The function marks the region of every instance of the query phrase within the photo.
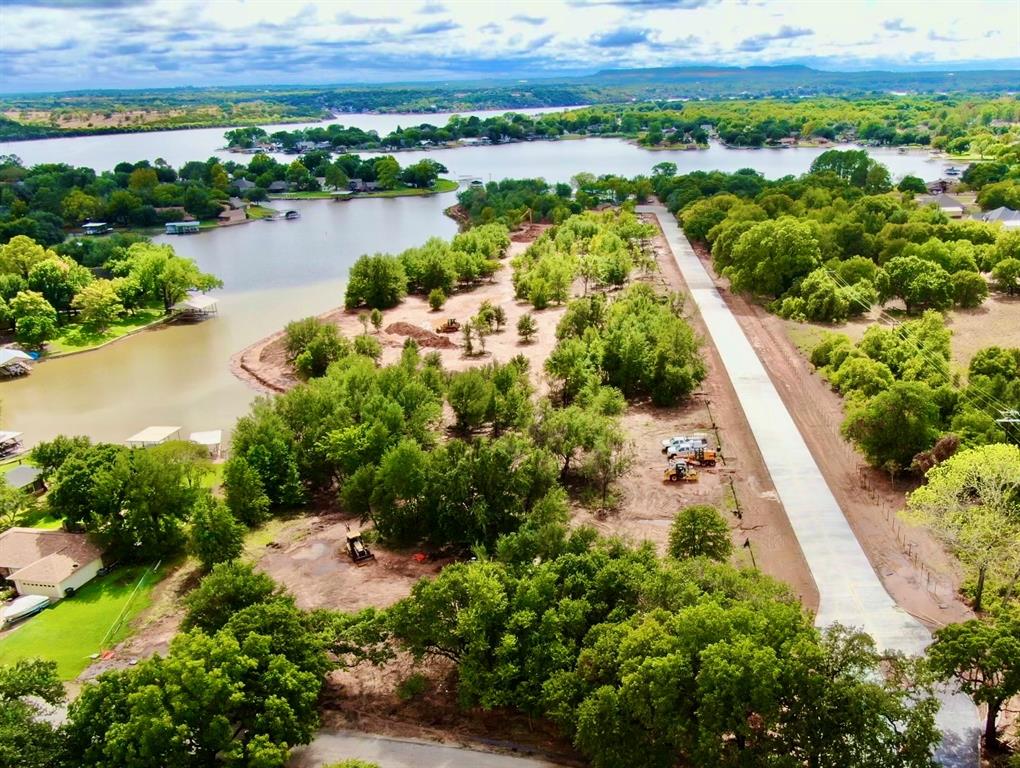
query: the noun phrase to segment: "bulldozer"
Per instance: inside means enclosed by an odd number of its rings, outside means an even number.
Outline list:
[[[363,541],[360,532],[355,533],[351,531],[348,525],[347,529],[346,542],[347,552],[353,563],[359,567],[375,560],[375,555],[371,553]]]
[[[693,482],[698,480],[698,472],[690,466],[685,460],[679,460],[670,464],[664,472],[664,481],[675,482],[683,481],[686,482]]]
[[[435,326],[434,329],[436,333],[455,333],[460,330],[461,325],[455,318],[448,318],[442,323]]]

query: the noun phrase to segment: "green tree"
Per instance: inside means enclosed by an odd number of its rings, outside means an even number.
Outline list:
[[[428,295],[428,303],[432,311],[439,311],[444,305],[447,299],[445,292],[440,288],[433,288]]]
[[[852,404],[842,427],[843,434],[854,442],[864,453],[873,466],[885,466],[891,461],[901,468],[909,467],[915,455],[931,447],[937,437],[940,414],[932,390],[924,383],[913,381],[896,381],[889,388],[858,404]]]
[[[530,343],[538,330],[536,321],[530,312],[524,314],[518,319],[517,326],[517,333],[521,340],[526,343]]]
[[[349,178],[342,168],[333,163],[326,166],[325,179],[326,185],[334,189],[346,189],[349,182]]]
[[[395,306],[407,292],[407,279],[403,266],[398,258],[382,254],[362,255],[351,268],[346,289],[344,302],[347,309],[352,309],[362,306],[383,309]]]
[[[84,222],[93,220],[102,215],[103,205],[100,199],[75,187],[66,195],[61,204],[61,211],[65,221],[71,225],[78,225]]]
[[[251,606],[273,602],[278,600],[291,601],[269,575],[255,570],[251,564],[238,561],[217,563],[202,580],[198,587],[185,598],[186,613],[182,623],[182,630],[196,629],[212,634],[223,628],[234,615]]]
[[[21,489],[11,487],[4,478],[0,478],[0,533],[19,524],[26,516],[31,514],[35,507],[36,503],[35,497]]]
[[[238,520],[251,527],[259,525],[268,518],[270,500],[264,489],[260,477],[243,456],[231,456],[224,465],[223,482],[226,503],[232,515]]]
[[[172,306],[186,297],[190,290],[208,291],[223,286],[222,281],[210,274],[201,272],[193,260],[175,255],[171,246],[146,243],[136,243],[129,247],[124,263],[129,275],[135,279],[146,294],[161,303],[165,311],[169,312]]]
[[[742,235],[732,249],[731,264],[726,271],[736,290],[778,297],[790,289],[797,279],[806,275],[819,265],[821,258],[819,246],[812,227],[808,222],[789,217],[758,223]]]
[[[76,295],[71,303],[71,307],[81,312],[81,322],[88,328],[101,332],[106,330],[124,311],[123,305],[111,281],[102,279],[93,281],[87,285]]]
[[[992,268],[992,277],[997,289],[1006,293],[1010,296],[1020,294],[1020,258],[1009,258],[1001,260]]]
[[[189,543],[189,550],[200,562],[204,570],[209,571],[216,563],[233,561],[242,554],[244,542],[244,527],[233,515],[225,503],[207,494],[199,499],[194,506],[191,519],[191,529]]]
[[[10,312],[15,324],[15,336],[20,343],[31,348],[41,348],[47,340],[54,338],[57,334],[57,312],[41,293],[34,291],[21,291],[9,303]]]
[[[398,184],[400,172],[400,166],[396,159],[390,155],[385,155],[374,160],[374,167],[379,187],[384,190],[391,190],[396,188]]]
[[[729,526],[716,508],[710,505],[693,505],[682,509],[675,518],[670,529],[668,552],[673,558],[682,559],[702,556],[724,562],[729,558],[732,552],[732,545]]]
[[[0,765],[23,768],[49,768],[62,764],[66,755],[63,736],[43,715],[38,702],[56,706],[65,700],[65,692],[57,674],[56,662],[39,659],[26,659],[0,667]]]
[[[53,307],[59,311],[66,311],[70,306],[73,296],[93,279],[90,271],[69,259],[57,257],[45,259],[33,266],[29,273],[27,282],[30,289],[40,292]]]
[[[381,329],[384,319],[383,313],[377,308],[373,308],[370,314],[370,321],[376,332],[379,333]]]
[[[890,260],[879,275],[878,284],[879,298],[883,303],[893,296],[902,299],[908,313],[927,308],[939,310],[949,308],[953,302],[953,282],[948,272],[937,264],[914,255],[896,257]]]
[[[976,571],[978,579],[975,591],[975,610],[981,610],[986,575],[992,567],[1005,564],[1014,571],[1020,564],[1016,559],[1020,549],[1020,500],[1015,492],[1020,485],[1020,447],[996,444],[961,451],[928,471],[926,484],[909,495],[905,516],[914,523],[925,525],[957,555],[962,562]]]
[[[295,437],[283,419],[273,408],[268,399],[257,400],[249,414],[239,419],[235,426],[232,438],[233,456],[244,458],[247,463],[257,474],[273,506],[284,507],[300,504],[305,499],[298,469]]]
[[[27,279],[32,267],[45,259],[55,256],[53,252],[48,250],[31,238],[24,235],[16,235],[5,244],[0,244],[0,272],[20,275],[23,278]]]
[[[489,412],[496,392],[494,383],[477,368],[452,374],[449,386],[447,396],[457,420],[457,428],[464,432],[469,432],[481,426]]]
[[[951,277],[953,285],[953,297],[956,305],[965,308],[974,308],[980,306],[988,296],[988,286],[983,276],[976,272],[962,270],[953,273]]]
[[[897,186],[897,190],[901,192],[907,193],[926,194],[928,190],[923,180],[917,176],[909,175],[905,175],[900,181]]]
[[[1020,614],[1014,606],[996,615],[945,626],[935,632],[934,641],[926,651],[927,663],[941,680],[954,682],[977,703],[987,707],[984,735],[985,750],[993,753],[999,746],[997,721],[1003,705],[1020,693]]]

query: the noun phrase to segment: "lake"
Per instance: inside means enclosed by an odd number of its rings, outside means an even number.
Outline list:
[[[456,201],[453,193],[419,198],[364,199],[338,203],[327,200],[278,202],[277,207],[296,208],[303,215],[296,221],[255,222],[182,237],[157,237],[156,242],[166,242],[224,280],[225,289],[217,292],[220,315],[201,324],[153,329],[97,351],[40,363],[29,377],[0,384],[4,428],[25,432],[26,446],[65,433],[119,442],[149,424],[175,424],[186,432],[213,429],[229,430],[238,416],[246,412],[255,393],[230,373],[230,356],[293,320],[328,310],[342,303],[343,284],[350,266],[363,252],[397,252],[434,236],[452,237],[457,226],[441,212]],[[648,151],[618,139],[590,139],[472,147],[400,154],[402,164],[427,156],[447,164],[451,175],[492,179],[542,176],[551,181],[565,181],[578,172],[647,174],[657,162],[674,161],[682,171],[753,167],[772,178],[805,172],[821,149],[735,150],[716,145],[701,151]],[[201,142],[213,148],[223,129],[61,139],[3,145],[2,152],[33,145],[22,157],[29,162],[67,162],[109,168],[121,159],[162,156],[176,164],[208,155]],[[887,164],[895,177],[909,172],[928,179],[937,175],[943,164],[920,152],[900,154],[894,150],[868,150],[876,159]],[[382,131],[409,116],[369,116]]]
[[[286,206],[300,210],[302,218],[294,221],[259,221],[190,236],[157,238],[223,278],[227,288],[217,292],[219,315],[199,324],[170,326],[146,331],[99,350],[37,364],[30,376],[0,384],[4,428],[25,432],[26,446],[63,434],[87,434],[95,439],[119,442],[150,424],[182,425],[184,433],[210,429],[229,431],[237,417],[245,413],[256,393],[230,373],[229,360],[234,353],[283,327],[288,321],[325,311],[342,303],[344,279],[351,264],[364,252],[403,250],[432,236],[453,237],[457,225],[441,211],[454,200],[451,194],[425,198],[368,199],[355,202],[295,201]]]

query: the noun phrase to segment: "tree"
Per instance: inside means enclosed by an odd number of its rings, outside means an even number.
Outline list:
[[[909,175],[905,175],[900,181],[897,186],[897,190],[904,193],[926,194],[928,190],[923,180],[917,176]]]
[[[291,601],[268,574],[255,570],[251,564],[238,561],[217,563],[202,580],[199,586],[185,597],[186,612],[181,628],[187,630],[196,628],[207,633],[214,633],[223,628],[234,615],[251,606],[277,601]]]
[[[400,168],[399,164],[395,158],[390,155],[386,155],[375,159],[374,166],[378,184],[381,189],[386,190],[391,190],[396,188],[399,180]]]
[[[992,277],[997,289],[1011,295],[1020,294],[1020,258],[1009,258],[1001,260],[992,268]]]
[[[530,343],[533,338],[538,331],[537,324],[531,312],[523,314],[518,320],[517,325],[517,333],[521,340],[526,343]]]
[[[731,556],[732,546],[729,527],[720,513],[712,505],[694,505],[685,508],[678,513],[673,522],[670,530],[668,551],[671,556],[678,559],[697,557],[705,557],[724,562]]]
[[[242,554],[244,542],[244,527],[233,515],[225,503],[207,494],[198,500],[192,512],[189,548],[191,554],[198,558],[204,570],[208,572],[216,563],[233,561]]]
[[[916,454],[931,447],[937,437],[940,414],[931,389],[926,384],[915,381],[896,381],[888,389],[861,403],[852,405],[842,427],[843,434],[857,444],[873,466],[883,466],[893,461],[901,468],[909,467]]]
[[[397,257],[380,254],[361,256],[351,268],[346,289],[344,302],[347,309],[354,309],[361,306],[383,309],[395,306],[407,292],[407,279],[403,266]]]
[[[71,303],[72,308],[77,309],[81,314],[82,323],[88,328],[101,332],[106,330],[121,314],[125,309],[111,281],[107,280],[95,280],[87,285],[76,295]]]
[[[23,768],[48,768],[63,764],[65,752],[62,734],[43,715],[39,702],[55,706],[61,704],[65,698],[65,692],[57,674],[56,662],[39,659],[25,659],[0,667],[0,765]]]
[[[84,222],[93,220],[102,215],[103,205],[100,199],[75,187],[66,195],[61,204],[61,211],[65,221],[71,225],[78,225]]]
[[[0,477],[0,533],[19,524],[27,515],[31,514],[36,504],[35,497],[20,489],[11,487],[4,479]]]
[[[377,334],[380,332],[384,320],[383,313],[377,308],[373,308],[370,314],[370,320]]]
[[[16,339],[22,344],[31,348],[41,348],[45,342],[57,335],[57,315],[55,310],[42,294],[34,291],[21,291],[13,298],[9,305],[11,314],[14,320]]]
[[[271,500],[266,494],[259,475],[251,466],[243,456],[231,456],[224,465],[223,482],[227,507],[236,519],[251,527],[257,526],[267,519]]]
[[[346,188],[349,182],[349,178],[342,168],[333,163],[326,166],[325,179],[326,185],[334,189],[339,189]]]
[[[464,432],[468,432],[481,426],[490,409],[495,393],[495,386],[478,368],[453,374],[450,381],[447,395],[450,405],[456,416],[458,429]]]
[[[433,288],[428,295],[428,304],[433,311],[439,311],[445,304],[447,297],[444,291],[440,288]]]
[[[976,570],[978,578],[975,590],[975,611],[981,610],[985,581],[989,568],[1006,563],[1013,570],[1020,566],[1017,556],[1020,551],[1020,500],[1015,493],[1020,484],[1020,448],[1010,445],[994,444],[961,451],[927,472],[927,484],[908,495],[906,517],[913,522],[927,526],[967,565]]]
[[[930,308],[940,310],[949,308],[953,302],[953,282],[948,272],[937,264],[915,255],[896,257],[888,261],[879,276],[878,283],[879,298],[883,303],[892,297],[898,297],[902,299],[908,313],[913,313],[920,309]]]
[[[128,248],[127,256],[123,263],[129,275],[135,279],[145,293],[155,300],[159,300],[168,314],[173,305],[185,298],[190,290],[208,291],[223,286],[222,282],[213,275],[201,272],[193,260],[175,255],[172,247],[165,245],[156,245],[149,243],[135,243]]]
[[[30,289],[40,292],[57,311],[66,311],[70,306],[73,296],[93,279],[90,271],[69,259],[55,257],[46,259],[33,266],[29,273],[27,282]]]
[[[951,275],[954,302],[959,306],[965,308],[974,308],[980,306],[988,296],[988,286],[983,276],[976,272],[962,270],[956,272]]]
[[[993,753],[999,745],[997,722],[1003,704],[1020,693],[1020,614],[1015,606],[1004,610],[997,615],[945,626],[935,632],[934,641],[926,651],[927,663],[940,680],[956,682],[962,691],[976,702],[987,707],[984,740],[986,750]]]
[[[731,265],[725,270],[737,290],[778,297],[790,289],[795,281],[811,272],[822,261],[819,245],[810,223],[790,217],[783,217],[779,219],[760,222],[739,237],[731,252]]]
[[[33,266],[47,258],[54,256],[53,252],[48,250],[31,238],[23,235],[16,235],[5,244],[0,244],[0,272],[17,274],[26,280]]]

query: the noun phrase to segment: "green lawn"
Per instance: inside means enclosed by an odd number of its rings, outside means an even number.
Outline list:
[[[7,636],[0,639],[0,665],[12,663],[20,659],[40,657],[57,662],[59,676],[64,680],[74,679],[91,662],[90,655],[112,646],[130,635],[130,622],[150,604],[153,588],[163,576],[162,572],[153,573],[147,566],[122,567],[87,584],[72,597],[63,600],[21,624]]]
[[[60,336],[48,342],[49,356],[54,356],[93,349],[148,325],[163,321],[164,315],[162,309],[144,308],[118,320],[104,332],[91,331],[78,324],[70,324],[62,327]]]
[[[250,204],[246,209],[247,217],[250,219],[265,219],[277,214],[277,210],[272,208],[254,204]]]

